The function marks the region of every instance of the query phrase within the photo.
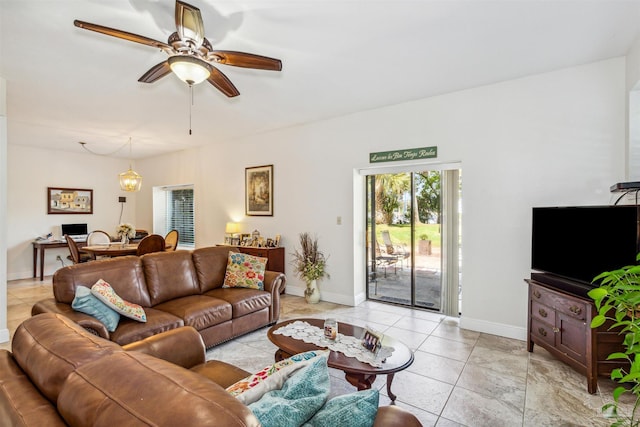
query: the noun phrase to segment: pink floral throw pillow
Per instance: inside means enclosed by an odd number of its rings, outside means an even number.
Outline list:
[[[229,253],[228,260],[223,287],[228,288],[238,287],[264,290],[264,275],[266,266],[267,258],[258,257],[247,254],[230,251]]]
[[[146,322],[146,314],[140,305],[126,301],[116,294],[110,284],[100,278],[91,288],[91,293],[106,305],[114,310],[124,316],[140,322]]]

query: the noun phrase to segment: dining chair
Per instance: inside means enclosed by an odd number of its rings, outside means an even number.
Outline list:
[[[92,260],[91,254],[80,253],[77,243],[68,235],[64,235],[66,241],[69,248],[70,254],[67,258],[75,264],[86,262]]]
[[[164,239],[165,239],[165,245],[168,246],[172,246],[166,250],[170,251],[174,251],[177,249],[179,238],[179,232],[175,229],[168,232]]]
[[[165,250],[165,242],[164,238],[160,235],[155,234],[151,234],[142,239],[138,245],[137,252],[137,257],[147,253],[158,252]]]
[[[101,230],[95,230],[90,233],[87,237],[87,245],[90,246],[95,245],[108,244],[111,242],[111,238],[108,233]]]

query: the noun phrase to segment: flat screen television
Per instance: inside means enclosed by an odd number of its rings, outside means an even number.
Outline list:
[[[594,277],[603,272],[613,270],[627,265],[636,264],[636,255],[639,251],[639,210],[637,206],[624,205],[620,206],[540,207],[533,207],[531,269],[544,273],[543,278],[550,275],[565,279],[557,282],[577,282],[582,294],[596,285],[592,284]]]

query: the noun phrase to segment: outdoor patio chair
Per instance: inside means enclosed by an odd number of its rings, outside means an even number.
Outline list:
[[[391,239],[390,234],[388,230],[383,230],[381,234],[386,251],[389,256],[396,256],[397,260],[401,262],[401,269],[402,267],[402,262],[406,260],[407,264],[409,259],[411,254],[405,245],[394,245]]]

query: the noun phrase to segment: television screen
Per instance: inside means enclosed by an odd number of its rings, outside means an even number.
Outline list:
[[[549,207],[533,207],[532,242],[532,250],[531,269],[589,284],[600,273],[636,263],[636,255],[638,251],[638,208],[634,206],[620,206]]]

